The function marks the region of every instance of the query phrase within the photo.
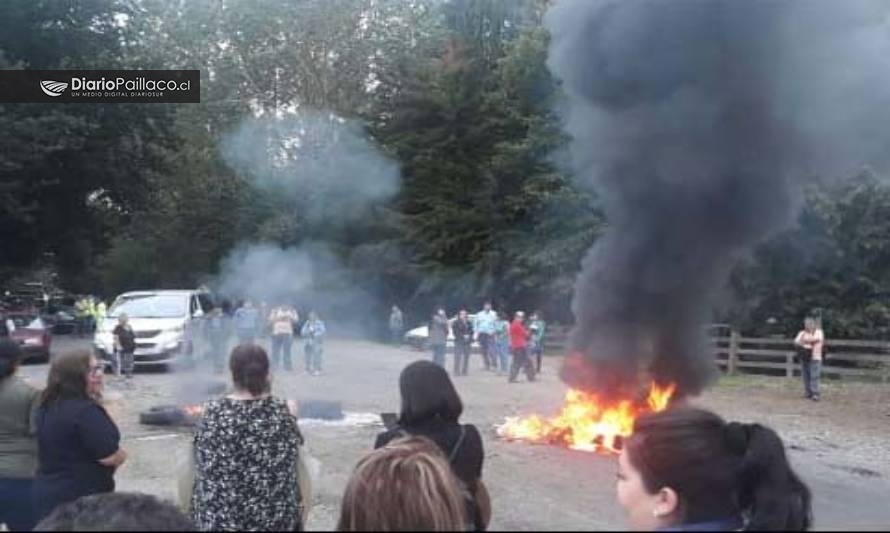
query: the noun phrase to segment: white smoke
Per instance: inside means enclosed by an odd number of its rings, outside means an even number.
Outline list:
[[[247,119],[224,140],[221,147],[223,157],[233,169],[251,178],[257,187],[266,191],[282,195],[297,207],[298,214],[315,227],[340,227],[365,217],[369,205],[389,199],[399,191],[401,180],[398,165],[383,154],[363,132],[360,125],[330,113],[303,111],[283,118],[257,117]]]

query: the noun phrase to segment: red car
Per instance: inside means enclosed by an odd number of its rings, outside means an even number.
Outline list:
[[[51,332],[44,322],[35,314],[9,313],[2,316],[2,325],[0,325],[0,332],[4,332],[12,340],[20,344],[27,360],[35,358],[45,362],[49,362],[52,337]]]

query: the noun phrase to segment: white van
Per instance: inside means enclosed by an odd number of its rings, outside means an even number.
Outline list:
[[[171,363],[181,356],[192,354],[194,342],[201,328],[202,320],[212,307],[210,295],[204,292],[191,290],[129,291],[117,297],[109,308],[106,316],[97,323],[94,344],[97,355],[108,361],[113,360],[114,346],[113,331],[121,314],[127,315],[136,336],[135,365],[154,365]]]

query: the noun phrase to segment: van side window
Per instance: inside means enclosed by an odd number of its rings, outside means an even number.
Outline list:
[[[201,308],[206,315],[213,309],[213,305],[211,300],[208,294],[200,293],[198,296],[198,302]]]

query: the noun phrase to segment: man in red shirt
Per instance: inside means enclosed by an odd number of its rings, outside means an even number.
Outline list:
[[[510,343],[512,358],[512,362],[509,380],[510,383],[515,383],[521,366],[524,369],[529,382],[535,381],[535,371],[527,352],[530,332],[524,324],[524,313],[518,310],[510,327]]]

